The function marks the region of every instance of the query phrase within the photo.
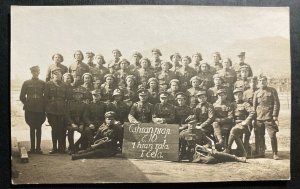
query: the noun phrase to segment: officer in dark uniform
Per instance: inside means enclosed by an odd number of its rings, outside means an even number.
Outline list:
[[[114,71],[115,72],[120,69],[119,61],[122,59],[120,58],[122,55],[121,51],[118,49],[114,49],[113,51],[112,49],[113,59],[109,61],[108,66],[112,68]]]
[[[169,103],[173,105],[178,105],[177,102],[176,98],[176,94],[180,91],[180,83],[178,79],[172,79],[169,84],[170,86],[170,88],[166,91],[169,93],[169,97],[168,102]]]
[[[141,68],[140,61],[142,58],[143,57],[141,53],[136,51],[135,51],[132,56],[132,61],[129,67],[129,69],[131,72],[135,72],[137,69]]]
[[[232,104],[227,99],[227,91],[224,89],[220,89],[217,91],[218,99],[214,104],[213,104],[215,112],[215,119],[213,123],[212,124],[214,130],[214,134],[217,139],[218,143],[217,144],[221,147],[226,147],[227,142],[230,131],[233,125],[233,115],[234,110]],[[223,137],[224,135],[225,140],[224,142]]]
[[[136,70],[137,76],[138,84],[142,84],[142,85],[146,86],[147,83],[150,78],[155,77],[155,75],[153,71],[153,69],[151,69],[151,63],[149,59],[145,57],[140,60],[140,68]]]
[[[247,153],[249,150],[249,141],[251,133],[249,127],[255,115],[255,112],[252,106],[247,102],[243,101],[243,89],[239,88],[238,88],[233,91],[235,99],[235,102],[231,103],[233,104],[234,114],[234,120],[235,126],[231,129],[227,147],[225,150],[226,153],[230,153],[232,144],[235,141],[238,147],[238,148],[243,150],[243,156],[247,158]],[[248,138],[244,141],[244,145],[243,143],[241,139],[241,138],[244,133],[246,134],[247,133]]]
[[[100,81],[104,81],[104,77],[105,75],[110,73],[109,69],[105,67],[104,68],[104,64],[106,64],[106,60],[105,62],[103,55],[99,54],[98,53],[95,57],[95,58],[97,65],[95,68],[96,72],[96,73],[91,75],[93,75],[95,81],[99,79]]]
[[[171,69],[173,65],[169,62],[167,61],[163,61],[161,64],[162,71],[158,72],[156,78],[158,79],[159,87],[159,92],[166,91],[171,80],[173,79],[177,79],[177,77],[175,73],[169,70]]]
[[[149,90],[148,88],[149,95],[149,99],[148,101],[152,104],[154,105],[160,102],[158,85],[158,80],[155,78],[151,78],[148,81]]]
[[[117,88],[118,89],[115,89],[113,93],[113,97],[114,101],[107,104],[107,111],[111,111],[115,112],[116,116],[115,115],[116,120],[121,122],[123,124],[124,122],[128,122],[128,117],[129,109],[128,105],[124,102],[123,101],[123,94],[121,90]]]
[[[154,106],[154,110],[152,116],[152,121],[157,124],[163,124],[167,123],[170,124],[174,123],[175,119],[175,110],[174,106],[168,103],[168,99],[169,93],[167,92],[161,92],[160,95],[160,103],[158,103]]]
[[[174,72],[178,70],[179,68],[180,70],[181,64],[180,64],[182,57],[181,59],[181,55],[179,53],[175,53],[171,55],[170,58],[172,64],[172,68],[170,70]]]
[[[197,77],[198,76],[202,82],[200,85],[200,87],[206,90],[210,88],[211,86],[212,88],[214,84],[213,79],[213,75],[215,74],[212,74],[210,68],[211,68],[209,64],[206,62],[202,62],[201,64],[200,62],[199,69]]]
[[[264,156],[265,140],[265,127],[268,133],[271,140],[271,145],[273,153],[273,158],[276,160],[280,159],[277,154],[278,152],[278,147],[276,134],[279,130],[276,121],[278,121],[278,117],[280,108],[280,103],[276,89],[269,87],[267,81],[267,77],[261,75],[258,80],[260,88],[254,93],[253,102],[253,106],[256,111],[257,115],[257,124],[255,130],[255,137],[258,137],[257,141],[259,141],[259,145],[257,149]]]
[[[123,59],[119,61],[119,68],[121,68],[117,71],[116,71],[114,75],[116,79],[117,85],[120,87],[125,87],[126,82],[125,81],[125,80],[128,75],[132,75],[133,74],[129,71],[128,67],[130,64],[129,60]]]
[[[47,117],[48,121],[52,128],[52,139],[53,147],[51,151],[49,152],[50,154],[60,152],[60,153],[64,153],[65,151],[63,142],[65,141],[65,135],[66,131],[65,124],[66,102],[68,98],[68,92],[66,84],[62,82],[62,75],[60,69],[57,69],[52,71],[52,77],[51,81],[47,82],[45,88],[45,100]]]
[[[41,129],[42,125],[45,121],[46,117],[45,112],[45,102],[44,98],[45,82],[39,79],[38,77],[40,73],[40,69],[38,66],[34,66],[30,68],[30,70],[32,75],[32,79],[28,80],[25,81],[22,86],[20,96],[20,100],[24,105],[23,109],[25,110],[25,120],[28,125],[29,125],[30,129],[30,137],[31,147],[29,151],[29,153],[42,153],[40,145],[41,143]]]
[[[152,118],[153,106],[152,104],[148,102],[148,90],[142,87],[139,87],[141,88],[137,91],[139,96],[140,101],[134,103],[131,108],[128,117],[128,119],[130,123],[150,123],[152,122]]]
[[[175,106],[175,124],[179,124],[179,127],[181,127],[185,124],[187,124],[186,119],[193,114],[193,112],[191,108],[186,104],[187,100],[187,96],[186,94],[182,92],[177,92],[175,96],[176,104],[179,106]]]
[[[101,86],[101,91],[102,101],[109,102],[113,101],[113,91],[117,88],[115,84],[115,76],[114,78],[113,74],[108,74],[104,76],[105,84],[104,82]]]
[[[221,54],[218,52],[214,52],[213,55],[213,61],[214,61],[212,66],[211,68],[211,72],[214,74],[218,71],[222,69],[223,67],[222,62],[221,64],[222,57],[221,59]]]
[[[59,68],[61,70],[62,74],[62,75],[66,73],[67,71],[68,73],[68,68],[64,65],[62,65],[62,63],[64,60],[62,55],[58,53],[57,53],[52,56],[52,61],[53,59],[54,63],[50,65],[47,71],[46,78],[46,82],[50,81],[51,77],[52,77],[51,74],[53,70]]]
[[[190,79],[190,83],[192,87],[187,90],[187,93],[189,97],[189,103],[188,103],[191,108],[194,109],[196,106],[198,102],[197,99],[196,94],[201,90],[200,85],[200,78],[197,76],[195,76]]]
[[[115,120],[115,113],[111,111],[105,113],[105,121],[99,128],[96,132],[96,134],[94,137],[94,143],[91,147],[86,150],[81,151],[80,150],[78,154],[72,154],[72,160],[94,157],[109,157],[115,155],[118,151],[119,143],[123,140],[122,138],[123,132],[122,134],[121,124]]]
[[[158,49],[154,49],[156,48],[152,49],[152,53],[153,59],[151,61],[151,68],[153,69],[154,73],[156,73],[160,71],[161,71],[161,65],[162,59],[161,61],[160,56],[162,56],[162,54],[160,50]]]
[[[236,82],[234,86],[235,90],[237,88],[242,88],[244,91],[250,88],[249,81],[252,78],[247,77],[249,76],[249,67],[246,65],[240,67],[240,76]]]
[[[192,62],[188,65],[195,70],[197,72],[199,71],[199,67],[200,63],[203,59],[202,60],[202,55],[198,52],[197,52],[193,54],[192,57]]]
[[[191,87],[190,80],[193,76],[197,75],[197,73],[194,69],[189,66],[189,63],[191,63],[191,58],[188,56],[184,56],[182,59],[182,64],[181,68],[179,68],[176,72],[176,74],[181,84],[181,87],[180,87],[182,91],[186,91],[187,89]]]
[[[252,77],[253,75],[252,69],[251,68],[249,64],[247,64],[244,62],[245,58],[245,52],[241,52],[241,53],[237,55],[239,59],[239,63],[237,63],[234,67],[235,72],[236,70],[237,77],[240,77],[240,67],[245,65],[249,67],[249,77]]]
[[[69,73],[71,73],[74,79],[74,83],[73,84],[75,87],[81,84],[82,84],[81,79],[83,74],[89,72],[89,66],[81,61],[84,59],[83,54],[80,50],[77,50],[74,54],[75,62],[69,66]]]

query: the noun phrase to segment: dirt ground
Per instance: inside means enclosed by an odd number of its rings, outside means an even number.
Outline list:
[[[278,134],[279,155],[281,160],[276,161],[272,159],[270,143],[268,136],[266,134],[266,141],[267,149],[266,158],[248,159],[246,163],[222,163],[214,165],[210,165],[181,162],[182,163],[175,162],[144,160],[127,159],[119,155],[111,158],[95,159],[87,159],[72,161],[70,156],[66,154],[53,155],[47,154],[51,147],[51,128],[45,123],[42,130],[42,145],[43,155],[34,154],[29,156],[29,163],[20,163],[18,157],[13,156],[12,163],[19,172],[19,177],[12,179],[12,184],[41,183],[101,183],[112,182],[119,183],[128,182],[132,183],[149,182],[204,182],[227,181],[274,180],[284,180],[289,179],[290,175],[290,110],[284,103],[281,108],[279,120],[280,122],[280,130]],[[19,91],[12,91],[11,102],[11,135],[16,137],[28,150],[30,146],[29,141],[29,129],[24,120],[24,114],[21,103],[18,99]],[[255,139],[251,138],[252,142]]]

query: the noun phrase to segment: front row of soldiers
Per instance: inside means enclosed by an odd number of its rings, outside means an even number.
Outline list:
[[[25,81],[22,87],[20,98],[24,105],[25,119],[30,128],[31,148],[29,152],[34,153],[42,153],[40,146],[41,140],[41,126],[47,117],[52,129],[52,137],[53,147],[50,153],[64,153],[66,149],[66,132],[69,143],[69,149],[73,159],[88,157],[98,154],[111,156],[117,153],[122,148],[122,124],[128,121],[132,123],[152,123],[159,124],[166,123],[179,125],[180,135],[180,159],[185,159],[190,136],[195,136],[196,144],[207,144],[208,138],[216,142],[217,150],[230,154],[232,145],[235,140],[242,157],[246,158],[249,151],[249,140],[252,128],[254,128],[255,136],[255,153],[260,156],[264,156],[265,146],[265,127],[270,137],[274,159],[279,159],[277,153],[278,149],[276,134],[278,130],[277,122],[280,106],[277,93],[275,89],[267,86],[267,78],[261,75],[258,79],[260,89],[256,89],[257,81],[254,77],[250,83],[250,89],[245,91],[241,88],[236,88],[232,95],[226,88],[218,87],[218,82],[214,80],[216,91],[199,89],[192,91],[194,95],[177,91],[172,89],[155,94],[156,96],[151,93],[151,79],[149,79],[150,89],[140,86],[138,92],[138,100],[124,101],[126,91],[118,88],[111,88],[109,82],[110,75],[106,77],[105,89],[110,92],[105,93],[98,89],[92,91],[92,98],[84,87],[71,88],[67,83],[62,81],[62,75],[60,70],[52,70],[52,80],[46,83],[38,79],[40,69],[36,66],[31,68],[32,79]],[[80,138],[75,144],[74,139],[74,130],[82,133]],[[205,147],[197,146],[200,152],[207,151]],[[193,108],[189,107],[192,102],[191,95],[195,98]],[[229,98],[234,97],[234,102]],[[92,102],[88,103],[91,98]]]

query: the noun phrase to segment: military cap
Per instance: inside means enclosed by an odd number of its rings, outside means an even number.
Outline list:
[[[198,80],[200,83],[201,78],[200,80],[200,77],[196,76],[194,76],[190,79],[190,83],[192,83],[193,80]]]
[[[207,95],[207,92],[205,90],[201,90],[195,95],[198,96],[203,95]]]
[[[170,85],[172,85],[170,84],[174,82],[177,83],[178,87],[179,85],[179,80],[177,79],[172,79],[169,84]]]
[[[29,68],[31,69],[30,70],[31,72],[38,71],[40,70],[39,66],[33,66]]]
[[[149,59],[145,57],[143,59],[142,57],[139,61],[140,65],[144,59],[145,60],[146,60],[148,64],[148,68],[151,64],[151,63]]]
[[[159,54],[161,57],[162,55],[162,54],[160,50],[156,48],[153,48],[152,51],[152,53],[155,52]]]
[[[115,49],[111,51],[113,52],[112,53],[115,51],[120,55],[118,56],[122,56],[122,55],[119,49]]]
[[[163,91],[159,93],[160,97],[168,97],[169,95],[170,94],[166,91]]]
[[[189,56],[183,56],[182,59],[185,58],[189,60],[189,62],[190,64],[192,60],[191,59]]]
[[[201,62],[203,60],[202,57],[201,53],[197,52],[193,54],[192,57],[196,55],[198,55],[200,59]]]
[[[161,63],[161,67],[163,64],[168,64],[170,69],[174,66],[173,65],[171,62],[167,61],[162,61]]]
[[[57,68],[59,67],[56,68],[51,71],[53,75],[54,74],[57,74],[58,72],[61,73],[61,68]]]
[[[113,92],[113,96],[120,95],[122,95],[122,91],[119,89],[115,89]]]
[[[175,53],[170,56],[170,59],[171,61],[174,56],[179,56],[180,60],[181,59],[181,55],[179,53]]]
[[[214,74],[213,77],[213,79],[218,78],[219,78],[223,81],[224,81],[222,76],[218,74]]]
[[[101,80],[98,79],[93,82],[95,84],[101,84]]]
[[[96,54],[96,58],[98,56],[102,58],[103,62],[104,65],[106,62],[103,55],[99,53],[100,54]]]
[[[111,77],[111,78],[115,79],[114,75],[112,74],[106,74],[104,77],[105,81],[107,77]]]
[[[249,70],[249,66],[245,65],[241,66],[239,70],[241,71],[242,70]]]
[[[221,61],[221,58],[222,60],[220,52],[214,52],[213,55],[217,55]]]
[[[240,92],[243,93],[243,89],[241,88],[236,88],[235,90],[234,88],[233,94]]]
[[[136,51],[134,51],[132,56],[136,55],[137,56],[140,58],[142,58],[143,57],[141,53]]]
[[[130,64],[130,62],[126,59],[124,58],[122,59],[118,62],[119,66],[122,62],[126,62],[129,66]]]
[[[224,89],[219,89],[217,92],[218,95],[222,93],[228,94],[226,93],[228,92]]]
[[[54,60],[54,56],[56,55],[60,56],[61,60],[62,63],[64,60],[63,56],[61,54],[57,53],[56,53],[52,56],[52,60]]]
[[[175,94],[176,99],[186,99],[187,97],[185,93],[183,92],[179,92]]]
[[[136,82],[136,77],[133,75],[129,75],[124,79],[127,81],[129,79],[135,80],[133,81]]]
[[[91,73],[86,72],[86,74],[85,72],[82,76],[82,80],[83,79],[85,78],[83,77],[87,75],[90,76],[93,81],[93,77]]]
[[[93,52],[89,51],[85,53],[87,54],[85,55],[91,55],[93,58],[95,55]]]
[[[74,52],[74,58],[75,56],[75,55],[78,51],[82,56],[84,59],[83,54],[81,50],[77,50]]]
[[[146,87],[139,87],[138,91],[137,92],[139,95],[146,96],[148,95],[148,90],[144,88]]]
[[[153,77],[151,79],[150,77],[147,83],[148,83],[148,84],[153,81],[157,83],[158,83],[158,79]]]
[[[99,89],[95,89],[97,90],[93,90],[92,93],[91,91],[92,95],[101,94],[101,90]]]
[[[114,118],[116,116],[115,112],[111,111],[109,111],[105,113],[105,118],[109,118],[110,117]]]
[[[245,56],[245,52],[241,52],[236,56],[240,57],[241,56]]]

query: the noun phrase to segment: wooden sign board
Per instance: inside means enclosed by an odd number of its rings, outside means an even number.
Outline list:
[[[142,123],[140,124],[124,123],[124,132],[122,152],[124,156],[128,158],[139,159],[163,160],[172,161],[178,161],[179,145],[179,126],[176,124],[164,124]]]

